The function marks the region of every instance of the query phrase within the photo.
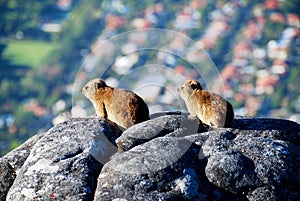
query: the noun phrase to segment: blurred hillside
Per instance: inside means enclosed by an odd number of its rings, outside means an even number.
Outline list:
[[[58,121],[71,117],[70,113],[86,115],[91,113],[91,104],[77,92],[84,82],[92,77],[101,76],[111,84],[136,90],[138,85],[146,85],[150,83],[158,83],[156,87],[150,87],[139,91],[146,100],[152,112],[167,110],[178,110],[182,109],[171,92],[182,80],[192,78],[204,81],[205,77],[198,72],[190,63],[200,63],[204,68],[213,64],[203,62],[208,60],[192,48],[187,49],[185,41],[189,37],[196,46],[205,49],[214,63],[224,83],[213,87],[216,92],[224,95],[233,103],[236,114],[256,116],[285,118],[299,122],[300,118],[300,78],[300,17],[299,12],[300,0],[291,1],[283,0],[268,0],[264,2],[257,0],[235,0],[229,1],[191,0],[180,1],[166,0],[161,3],[150,0],[146,0],[142,4],[135,1],[116,0],[108,1],[91,0],[87,2],[78,0],[50,0],[42,1],[26,0],[20,5],[16,0],[0,1],[1,18],[0,23],[0,104],[0,156],[12,149],[34,134],[45,131],[52,126],[52,120]],[[151,40],[156,34],[137,32],[127,34],[128,38],[119,35],[128,30],[154,28],[177,31],[181,37],[175,37],[169,41],[159,40],[165,49],[164,53],[154,50],[134,51]],[[112,38],[117,36],[118,44],[104,43]],[[138,68],[151,64],[157,64],[150,68]],[[175,55],[185,55],[186,60]],[[177,54],[165,54],[169,52],[176,52]],[[76,79],[75,88],[73,84]]]

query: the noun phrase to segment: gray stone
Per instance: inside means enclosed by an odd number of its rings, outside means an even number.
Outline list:
[[[135,147],[126,152],[119,154],[113,156],[111,160],[104,166],[98,179],[98,184],[95,196],[95,200],[111,200],[119,198],[123,198],[129,200],[173,200],[196,199],[201,199],[206,196],[200,193],[202,186],[198,178],[200,169],[204,167],[205,161],[201,161],[197,160],[199,148],[191,143],[190,141],[183,138],[169,137],[159,137],[141,145]],[[198,163],[204,163],[202,166]]]
[[[239,118],[234,121],[232,128],[212,129],[207,132],[194,134],[194,126],[188,137],[188,128],[174,126],[174,129],[163,137],[156,137],[155,132],[159,132],[168,126],[177,124],[163,124],[175,116],[167,116],[153,119],[148,128],[140,125],[127,130],[121,137],[123,143],[149,134],[150,138],[147,143],[140,143],[127,151],[116,155],[104,167],[99,177],[96,193],[98,200],[110,200],[110,198],[124,198],[130,200],[212,200],[286,200],[296,200],[300,198],[298,190],[299,186],[299,149],[297,145],[300,128],[298,124],[289,121],[276,119],[259,119]],[[151,127],[160,122],[162,126],[158,130],[151,132]],[[135,138],[127,137],[134,134]],[[141,132],[137,131],[149,131],[150,133]]]
[[[166,116],[161,116],[139,124],[133,126],[124,131],[123,133],[116,141],[119,151],[126,151],[138,145],[142,144],[151,140],[155,138],[165,136],[169,134],[176,136],[176,132],[177,133],[182,136],[189,135],[199,132],[204,132],[208,130],[208,126],[201,124],[197,118],[191,118],[186,115],[164,115]]]
[[[227,151],[221,152],[216,153],[209,157],[207,165],[205,170],[208,180],[221,188],[233,193],[237,194],[238,193],[244,193],[244,191],[248,191],[248,188],[252,187],[257,185],[257,178],[256,174],[254,170],[254,165],[252,161],[248,158],[243,155],[239,152],[235,151]]]
[[[29,155],[32,148],[35,143],[45,135],[45,133],[41,133],[33,136],[17,148],[11,151],[0,159],[0,200],[5,200],[6,198],[7,193],[12,185],[17,173],[18,173],[20,169]]]
[[[247,196],[247,198],[251,201],[270,201],[279,200],[274,191],[274,190],[267,186],[262,186],[264,187],[259,187],[254,190],[249,192]],[[281,199],[284,200],[290,200],[288,199]],[[290,199],[293,200],[298,200],[296,199]]]
[[[296,123],[291,121],[282,119],[260,118],[256,118],[237,116],[230,127],[233,128],[240,130],[248,130],[248,133],[251,133],[252,130],[258,130],[265,131],[264,137],[271,137],[275,139],[275,138],[279,140],[287,141],[297,145],[300,145],[300,133],[299,124]]]
[[[42,133],[35,135],[30,138],[25,142],[21,145],[15,149],[11,151],[1,158],[1,159],[6,161],[12,166],[17,173],[19,169],[20,169],[29,155],[32,148],[38,140],[39,140],[47,133]]]
[[[114,141],[120,134],[115,126],[103,119],[97,118],[92,118],[82,119],[78,118],[69,120],[56,126],[48,131],[46,135],[35,144],[32,149],[29,156],[17,176],[7,195],[7,200],[92,200],[96,186],[98,175],[104,163],[108,161],[109,157],[117,151]]]
[[[56,126],[47,132],[31,139],[17,149],[0,159],[0,177],[9,179],[0,183],[0,191],[3,199],[8,189],[7,200],[139,200],[289,200],[300,200],[300,166],[299,145],[300,125],[294,122],[278,119],[267,119],[243,117],[237,117],[229,128],[212,129],[185,115],[176,115],[172,114],[155,118],[129,128],[120,136],[120,130],[108,121],[100,118],[82,118],[72,119]],[[117,149],[115,141],[119,144]]]
[[[15,170],[11,167],[11,166],[6,160],[0,159],[0,199],[1,201],[6,199],[6,196],[8,191],[13,183],[16,176]]]
[[[219,187],[235,194],[251,194],[252,191],[257,192],[262,192],[265,188],[267,196],[269,187],[276,189],[278,200],[284,199],[295,193],[299,196],[296,189],[300,187],[299,175],[299,147],[289,142],[278,140],[280,133],[284,135],[285,131],[271,131],[269,136],[266,135],[267,131],[257,130],[251,130],[251,132],[242,130],[233,130],[233,132],[228,131],[219,133],[219,138],[216,133],[212,134],[202,146],[203,154],[208,157],[208,163],[205,170],[208,179],[213,183]],[[289,133],[292,135],[297,135],[298,130],[294,130],[294,133]],[[256,187],[260,190],[255,191]],[[278,135],[271,134],[277,133]]]

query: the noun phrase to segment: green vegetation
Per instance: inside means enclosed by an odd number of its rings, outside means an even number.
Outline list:
[[[37,26],[40,20],[42,12],[51,6],[55,4],[56,0],[45,0],[41,1],[33,0],[25,0],[21,1],[15,0],[0,0],[1,19],[0,22],[0,34],[13,35],[17,32],[20,31],[24,32]]]
[[[50,111],[52,106],[58,99],[63,98],[67,99],[67,95],[64,88],[66,81],[70,82],[76,74],[74,67],[79,66],[81,62],[80,50],[84,49],[88,49],[94,39],[103,27],[104,23],[100,23],[101,13],[101,5],[98,0],[92,0],[87,3],[84,1],[78,1],[70,14],[70,17],[62,24],[63,28],[62,32],[49,35],[44,33],[39,30],[38,25],[42,19],[42,15],[53,10],[56,0],[39,1],[33,0],[26,0],[21,4],[14,0],[4,1],[0,0],[1,17],[0,24],[0,32],[2,37],[7,39],[0,41],[0,62],[1,66],[0,81],[0,156],[6,153],[17,146],[36,133],[43,132],[51,126],[51,113],[42,116],[38,116],[38,111],[28,111],[24,108],[31,100],[35,100],[39,105],[33,108],[41,107],[41,110],[46,110]],[[9,123],[1,123],[8,116],[13,116],[13,124]],[[22,39],[16,41],[15,36],[18,31],[25,35]]]
[[[63,62],[67,66],[71,63],[80,59],[79,51],[84,48],[88,48],[99,33],[103,27],[104,23],[99,23],[99,18],[101,14],[93,15],[93,13],[99,13],[99,10],[101,10],[101,6],[97,0],[93,0],[88,3],[84,2],[79,2],[72,12],[71,16],[67,22],[65,23],[62,31],[59,36],[59,40],[65,45],[62,45],[60,50],[62,54],[59,55],[58,60]]]
[[[282,6],[282,10],[285,12],[299,13],[300,4],[300,0],[294,0],[292,1],[285,1],[283,5]]]
[[[9,40],[6,44],[7,46],[4,51],[2,55],[2,59],[7,60],[9,61],[11,65],[17,65],[30,67],[35,68],[40,67],[45,58],[49,57],[51,52],[55,50],[57,48],[57,44],[56,44],[52,42],[36,41],[32,40]]]

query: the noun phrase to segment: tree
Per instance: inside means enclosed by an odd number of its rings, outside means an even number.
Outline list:
[[[52,5],[55,5],[56,0],[46,0],[42,1],[36,0],[23,0],[21,3],[16,0],[0,0],[1,19],[0,22],[0,31],[2,34],[9,35],[14,34],[18,31],[24,31],[30,28],[36,27],[40,20],[41,13],[45,10],[44,9]]]

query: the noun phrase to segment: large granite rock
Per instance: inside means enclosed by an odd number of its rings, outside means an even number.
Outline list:
[[[12,167],[6,160],[2,159],[0,159],[0,200],[5,200],[7,193],[9,189],[13,183],[15,179],[16,175],[15,171]]]
[[[9,153],[0,159],[0,200],[5,200],[7,193],[12,185],[17,173],[18,173],[20,169],[29,155],[32,148],[35,143],[45,135],[45,133],[41,133],[36,135],[29,139],[20,146]]]
[[[143,122],[135,126],[133,126],[124,131],[120,137],[116,141],[119,151],[126,151],[138,145],[142,144],[151,140],[158,137],[165,136],[171,133],[174,136],[181,136],[193,134],[199,132],[203,132],[208,131],[209,127],[203,124],[200,124],[199,120],[195,118],[191,118],[186,115],[167,115],[158,117],[154,120]]]
[[[0,159],[0,178],[11,178],[6,182],[0,182],[0,193],[9,191],[6,200],[161,200],[300,200],[300,158],[299,154],[300,132],[300,125],[294,122],[278,119],[264,119],[241,117],[236,117],[231,128],[213,129],[199,123],[198,119],[192,119],[184,115],[166,115],[138,124],[124,131],[121,137],[119,129],[106,120],[99,118],[72,119],[56,126],[45,133],[30,139],[27,146],[23,145]],[[21,158],[21,162],[17,163],[13,156]],[[5,200],[5,196],[1,196],[1,200]]]
[[[113,141],[121,134],[115,127],[106,120],[94,118],[88,119],[72,119],[56,126],[47,133],[39,140],[35,144],[32,148],[30,154],[23,165],[20,169],[7,195],[7,200],[74,200],[89,200],[93,199],[95,189],[97,182],[97,178],[104,163],[108,161],[109,157],[117,151]]]

